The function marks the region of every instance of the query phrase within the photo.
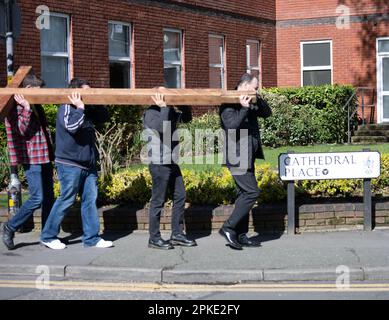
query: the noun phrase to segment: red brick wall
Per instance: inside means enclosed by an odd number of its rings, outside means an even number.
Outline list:
[[[88,78],[94,86],[105,87],[109,85],[108,40],[108,20],[114,20],[133,23],[134,32],[135,57],[135,87],[152,87],[163,84],[163,28],[167,27],[183,29],[185,34],[186,87],[206,88],[209,84],[208,59],[208,33],[218,33],[226,35],[228,88],[232,88],[246,68],[245,44],[247,39],[256,39],[263,42],[263,82],[265,86],[274,86],[276,82],[276,35],[275,28],[271,25],[265,25],[242,20],[222,18],[193,12],[186,10],[176,11],[168,7],[160,7],[146,6],[124,1],[82,1],[76,0],[64,2],[57,0],[19,0],[23,15],[23,24],[22,33],[15,46],[15,67],[25,64],[32,65],[36,72],[40,74],[40,44],[39,31],[35,27],[35,21],[38,16],[35,12],[36,6],[46,4],[52,12],[71,14],[73,33],[73,66],[74,76]],[[224,1],[224,6],[220,5],[221,1],[202,2],[216,9],[245,11],[238,1]],[[263,16],[271,17],[275,1],[264,1],[257,3],[259,1],[248,1],[253,7],[253,12],[257,12],[263,7]],[[5,59],[0,59],[0,65],[1,85],[4,85]],[[1,54],[4,48],[0,47]]]
[[[231,12],[235,12],[240,14],[260,17],[275,20],[275,0],[247,0],[243,1],[219,0],[174,0],[171,2],[183,3],[216,9]]]
[[[319,17],[337,16],[336,9],[339,5],[345,5],[349,7],[351,15],[364,14],[370,14],[379,12],[386,13],[388,8],[388,0],[316,0],[312,1],[300,0],[276,0],[276,9],[277,13],[276,16],[277,20],[296,19]]]
[[[281,28],[277,28],[277,70],[278,86],[301,86],[300,41],[321,40],[333,40],[333,83],[351,84],[358,86],[376,86],[376,38],[379,37],[389,36],[389,21],[384,21],[375,26],[368,23],[352,23],[350,30],[339,30],[333,25],[297,26],[299,27]]]

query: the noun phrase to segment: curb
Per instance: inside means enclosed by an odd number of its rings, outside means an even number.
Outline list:
[[[175,283],[180,284],[188,283],[199,284],[234,284],[242,282],[264,282],[263,271],[261,270],[192,270],[168,270],[162,272],[162,283],[167,283],[171,284]]]
[[[336,273],[336,268],[328,268],[324,269],[302,269],[286,270],[282,269],[278,270],[264,270],[264,281],[274,282],[291,281],[336,281],[341,274],[342,273]],[[354,268],[350,268],[350,272],[349,277],[350,281],[365,281],[365,273],[363,269]],[[389,268],[386,269],[389,271]],[[389,277],[386,278],[389,279]]]
[[[145,282],[150,283],[161,283],[162,273],[162,269],[139,269],[129,268],[107,267],[83,266],[67,266],[64,271],[65,278],[69,279],[88,280],[111,281]]]
[[[58,277],[62,278],[65,277],[65,273],[64,273],[66,266],[56,265],[0,265],[0,276],[14,276],[12,275],[20,276],[40,276],[43,272],[48,270],[51,276]]]
[[[54,277],[58,277],[69,280],[109,281],[116,282],[118,281],[127,282],[179,284],[227,284],[248,283],[281,282],[335,281],[341,275],[336,272],[335,268],[313,269],[275,269],[253,270],[180,270],[146,269],[113,267],[54,265],[47,266],[29,265],[0,265],[0,276],[37,276],[41,275],[45,267],[49,269],[50,275]],[[389,267],[371,267],[367,268],[350,268],[350,281],[382,281],[389,280]]]

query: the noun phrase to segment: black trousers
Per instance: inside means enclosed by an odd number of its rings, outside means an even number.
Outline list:
[[[236,184],[237,193],[237,197],[234,209],[231,215],[228,220],[224,223],[224,227],[226,227],[235,231],[237,235],[239,235],[247,233],[249,229],[249,214],[257,199],[260,193],[254,171],[254,169],[250,169],[244,172],[238,172],[233,168],[229,168],[230,171]]]
[[[186,193],[182,176],[179,166],[175,164],[169,165],[163,165],[149,164],[149,170],[152,177],[152,196],[150,204],[149,217],[149,232],[151,240],[157,240],[161,238],[160,227],[160,217],[166,201],[169,190],[173,197],[173,204],[171,225],[172,227],[172,235],[176,235],[183,232],[184,217]]]

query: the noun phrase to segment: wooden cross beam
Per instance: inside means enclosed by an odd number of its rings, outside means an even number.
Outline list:
[[[13,94],[0,94],[0,121],[3,121],[4,119],[7,115],[10,109],[15,106],[15,101],[13,97]],[[16,88],[20,87],[24,79],[30,72],[32,68],[31,66],[23,66],[18,69],[18,70],[12,80],[11,83],[8,84],[7,88]]]
[[[255,99],[255,91],[247,92],[230,91],[214,89],[168,89],[164,88],[152,89],[104,89],[100,88],[80,89],[48,89],[44,88],[40,89],[34,88],[23,89],[5,88],[0,90],[0,96],[10,96],[16,94],[22,94],[32,104],[62,104],[69,103],[69,97],[72,92],[80,92],[80,93],[85,104],[102,105],[150,105],[154,104],[152,97],[158,92],[164,94],[167,105],[181,105],[200,106],[215,105],[239,103],[239,98],[243,93]]]

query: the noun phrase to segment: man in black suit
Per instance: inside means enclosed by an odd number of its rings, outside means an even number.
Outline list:
[[[185,123],[190,122],[192,118],[190,107],[178,108],[178,112],[173,106],[167,106],[163,94],[157,93],[153,99],[156,104],[151,106],[144,112],[143,123],[145,129],[144,133],[150,147],[150,151],[148,155],[149,169],[152,179],[152,196],[150,204],[149,217],[149,232],[150,236],[148,246],[150,248],[166,250],[173,249],[175,245],[190,247],[197,246],[195,241],[187,238],[183,231],[183,227],[186,195],[184,184],[180,168],[176,162],[179,154],[178,143],[174,136],[177,126],[180,122]],[[160,217],[166,201],[168,191],[169,189],[173,197],[172,220],[172,233],[169,241],[163,240],[160,231]]]
[[[220,114],[222,126],[225,133],[225,156],[226,164],[230,171],[236,184],[238,197],[235,203],[235,207],[233,212],[229,218],[223,225],[219,232],[227,241],[229,246],[234,249],[241,250],[245,247],[250,247],[261,246],[258,242],[248,238],[247,236],[249,220],[249,213],[256,201],[260,193],[254,171],[255,159],[264,159],[264,154],[262,149],[258,121],[258,117],[268,118],[272,114],[271,109],[258,93],[257,96],[257,103],[252,103],[251,98],[245,95],[240,96],[240,104],[232,105],[222,105],[220,108]],[[250,74],[244,74],[240,80],[237,87],[237,91],[258,91],[259,82],[257,78]]]

